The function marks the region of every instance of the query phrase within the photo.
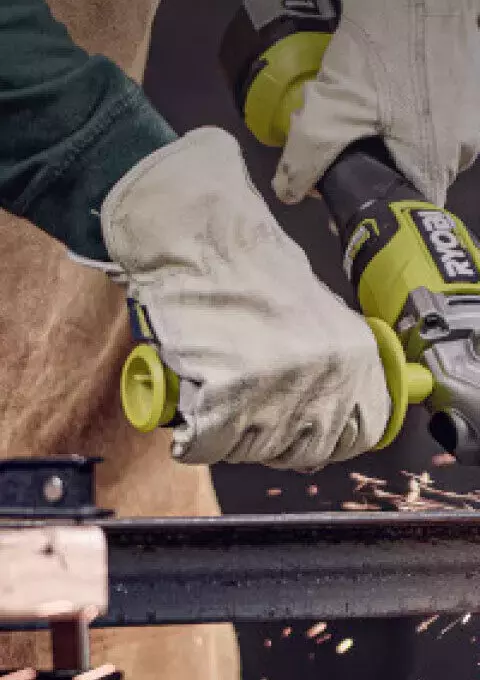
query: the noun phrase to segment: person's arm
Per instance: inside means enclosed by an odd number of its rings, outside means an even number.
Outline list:
[[[10,212],[29,219],[78,254],[94,259],[109,260],[103,241],[98,213],[108,191],[135,163],[156,149],[176,139],[173,130],[150,105],[142,90],[105,56],[91,56],[73,43],[65,27],[54,19],[45,0],[0,0],[0,205]]]
[[[343,460],[367,450],[380,441],[389,417],[390,402],[375,340],[366,323],[316,280],[305,254],[286,236],[251,181],[238,143],[230,134],[215,127],[197,129],[174,141],[174,133],[149,104],[142,91],[105,57],[89,57],[71,42],[64,28],[55,23],[42,0],[0,1],[0,200],[8,210],[29,218],[84,258],[109,260],[122,270],[127,296],[149,321],[149,345],[180,378],[178,410],[182,422],[174,427],[172,453],[182,463],[251,462],[300,470],[318,469],[331,460]],[[163,421],[155,396],[153,408],[136,408],[132,422],[145,433]],[[155,395],[165,393],[164,379],[152,381]]]

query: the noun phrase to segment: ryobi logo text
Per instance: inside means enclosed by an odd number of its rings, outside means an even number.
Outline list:
[[[412,210],[411,215],[445,281],[450,282],[463,282],[476,283],[480,281],[479,273],[470,253],[460,241],[455,231],[457,225],[453,218],[445,212],[437,209]]]

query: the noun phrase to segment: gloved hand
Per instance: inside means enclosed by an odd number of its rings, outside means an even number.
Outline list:
[[[330,460],[344,459],[368,450],[380,440],[389,418],[389,399],[375,341],[365,321],[316,279],[302,250],[282,231],[249,179],[239,147],[230,135],[216,128],[203,128],[188,134],[144,159],[120,180],[105,199],[100,216],[105,242],[112,260],[123,268],[129,281],[129,294],[145,306],[161,349],[161,359],[181,377],[179,409],[186,423],[174,429],[173,455],[184,463],[256,462],[280,468],[315,470]]]
[[[342,0],[343,11],[340,24],[327,49],[318,78],[306,85],[303,108],[292,116],[289,136],[272,185],[283,202],[294,203],[302,200],[344,148],[356,139],[379,135],[383,137],[400,171],[433,203],[444,206],[448,188],[460,171],[469,167],[480,149],[480,131],[479,38],[477,26],[478,0]]]

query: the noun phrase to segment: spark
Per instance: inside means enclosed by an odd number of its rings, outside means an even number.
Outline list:
[[[466,625],[470,621],[472,616],[471,612],[467,612],[462,618],[461,621],[461,625]]]
[[[412,473],[402,469],[401,474],[417,482],[423,486],[429,486],[433,485],[434,481],[431,477],[429,473],[425,471],[420,474]]]
[[[318,622],[309,628],[306,632],[306,637],[310,638],[310,639],[315,637],[321,634],[322,633],[324,633],[327,627],[327,623],[325,622]]]
[[[457,625],[462,621],[463,617],[458,617],[460,618],[455,619],[442,629],[437,637],[437,639],[439,639],[443,637],[446,633],[448,633]]]
[[[381,510],[381,506],[377,504],[369,503],[365,500],[362,502],[357,502],[353,501],[347,502],[342,503],[342,509],[352,511],[376,511]]]
[[[440,615],[436,614],[420,622],[416,627],[416,633],[422,633],[426,631],[430,626],[438,620],[439,616]]]
[[[480,490],[467,493],[459,493],[438,489],[434,486],[435,482],[427,471],[418,474],[403,470],[401,474],[409,479],[408,490],[403,494],[393,492],[388,489],[386,480],[366,476],[359,473],[351,473],[350,477],[355,483],[354,493],[359,493],[364,505],[354,500],[343,503],[341,507],[345,510],[361,511],[369,509],[376,510],[381,510],[389,507],[401,512],[414,512],[424,510],[431,511],[457,509],[461,508],[465,510],[477,510],[480,503]]]
[[[336,648],[336,653],[341,655],[347,653],[353,647],[354,643],[353,639],[351,638],[346,638],[339,642]]]
[[[313,497],[317,495],[318,495],[318,486],[314,484],[308,486],[306,492],[308,496]]]
[[[455,457],[448,453],[444,452],[444,453],[435,454],[432,458],[432,464],[437,467],[442,467],[446,466],[451,465],[456,462]]]
[[[271,488],[267,489],[267,496],[270,497],[277,497],[282,495],[283,491],[281,488]]]
[[[290,637],[293,631],[293,628],[289,626],[283,629],[281,634],[282,638],[286,638]]]
[[[409,490],[406,496],[406,503],[417,503],[420,499],[421,491],[422,487],[419,481],[415,479],[409,479]]]
[[[264,647],[267,648],[271,648],[272,646],[272,640],[268,638],[267,637],[264,641]]]
[[[390,492],[375,488],[372,490],[372,494],[375,498],[389,500],[395,503],[400,503],[405,501],[404,496]]]
[[[386,480],[366,476],[360,473],[353,472],[350,473],[350,477],[353,481],[357,482],[357,486],[355,487],[354,492],[357,492],[363,489],[367,486],[386,486],[387,482]]]
[[[319,645],[331,640],[332,636],[332,635],[328,633],[326,634],[325,634],[316,638],[315,640],[315,644]]]
[[[430,476],[428,472],[423,472],[420,476],[406,471],[402,471],[402,474],[410,479],[410,482],[415,482],[421,490],[429,496],[433,495],[442,498],[470,502],[480,502],[477,492],[463,493],[458,493],[451,491],[446,491],[432,487],[434,481]]]

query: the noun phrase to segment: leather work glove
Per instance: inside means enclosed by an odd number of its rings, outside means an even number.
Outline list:
[[[286,203],[295,203],[302,200],[342,151],[352,142],[363,137],[382,136],[400,171],[433,203],[443,207],[448,188],[460,172],[473,164],[480,147],[479,35],[477,25],[479,0],[342,0],[343,11],[339,26],[328,47],[317,79],[305,84],[303,108],[292,115],[290,133],[272,185],[278,197]]]
[[[250,462],[305,471],[319,469],[328,461],[348,458],[369,450],[382,438],[389,416],[389,398],[375,340],[366,322],[317,280],[303,251],[282,231],[250,180],[236,139],[218,128],[200,128],[144,158],[115,185],[103,203],[101,214],[103,234],[110,257],[127,274],[129,295],[145,306],[165,363],[180,376],[180,410],[185,422],[173,429],[173,455],[183,463]]]

